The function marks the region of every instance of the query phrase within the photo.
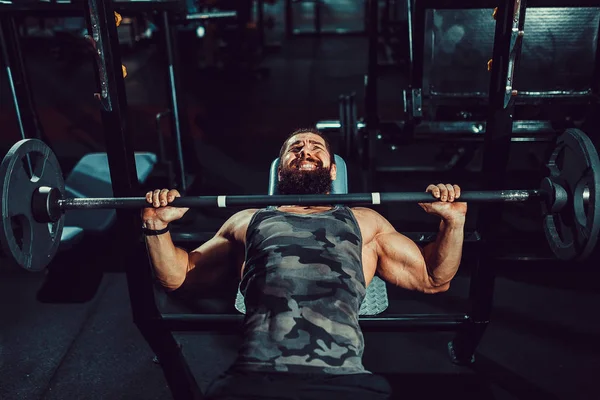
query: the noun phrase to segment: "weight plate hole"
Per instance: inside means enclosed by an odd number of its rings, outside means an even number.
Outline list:
[[[10,218],[12,233],[13,231],[13,236],[18,247],[23,251],[23,246],[24,228],[26,221],[25,217],[21,215],[17,215],[19,216],[14,216]]]
[[[58,224],[57,222],[53,223],[48,223],[48,229],[50,233],[50,235],[53,240],[56,239],[56,236]]]
[[[31,182],[36,182],[39,180],[43,173],[45,162],[43,155],[37,152],[31,152],[21,158],[21,162],[24,170],[29,178]]]
[[[573,206],[574,210],[575,218],[578,224],[582,226],[588,226],[588,216],[586,202],[586,193],[589,200],[589,189],[588,185],[584,182],[579,182],[576,186],[574,191],[573,202]]]

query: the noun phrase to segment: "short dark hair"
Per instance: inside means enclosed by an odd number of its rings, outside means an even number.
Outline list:
[[[280,150],[279,157],[280,163],[286,148],[287,143],[289,139],[296,135],[304,133],[311,133],[320,136],[324,141],[326,149],[330,156],[332,166],[334,163],[335,165],[335,160],[334,153],[332,152],[330,143],[327,137],[321,132],[315,128],[300,128],[291,133],[284,141]]]

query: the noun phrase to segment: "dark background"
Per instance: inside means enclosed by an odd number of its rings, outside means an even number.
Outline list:
[[[600,329],[596,309],[600,299],[596,258],[580,264],[552,261],[543,234],[539,204],[504,206],[498,223],[503,257],[483,263],[497,271],[493,317],[478,350],[476,363],[469,368],[452,365],[445,350],[452,333],[366,333],[365,365],[372,371],[388,376],[398,398],[438,398],[442,396],[484,399],[596,399],[596,378],[600,367]],[[251,58],[253,62],[240,62],[223,32],[222,64],[207,64],[203,41],[197,38],[193,29],[180,29],[179,42],[181,97],[185,104],[186,151],[197,155],[200,165],[187,165],[195,178],[187,194],[266,194],[269,167],[285,137],[294,129],[314,126],[318,121],[338,119],[338,95],[356,92],[359,115],[364,115],[364,75],[367,69],[367,40],[365,35],[284,36],[283,2],[265,8],[275,20],[274,29],[266,31],[267,43],[280,43],[280,49]],[[171,396],[159,365],[131,319],[125,278],[109,231],[100,237],[88,236],[80,246],[59,255],[46,273],[0,270],[0,399],[163,399]],[[92,63],[75,34],[56,33],[49,27],[78,25],[78,20],[49,20],[45,30],[30,22],[30,36],[21,41],[37,108],[47,140],[57,154],[65,177],[85,153],[106,151],[98,106],[92,95],[96,89]],[[377,143],[380,164],[411,167],[445,165],[460,148],[471,155],[461,167],[444,174],[403,172],[377,175],[371,183],[379,191],[422,190],[429,184],[447,180],[472,190],[482,185],[477,176],[481,161],[481,143],[470,144],[448,141],[412,141],[397,135],[386,135]],[[129,72],[126,82],[129,120],[135,151],[159,152],[155,115],[168,107],[165,57],[158,49],[156,37],[127,44],[131,34],[121,28],[123,61]],[[176,335],[202,388],[232,362],[239,339],[236,335],[188,333]],[[471,255],[466,248],[465,260],[449,292],[430,297],[389,288],[390,309],[397,313],[463,312],[469,309],[467,298]],[[513,143],[506,185],[517,188],[537,187],[554,138],[545,142]],[[406,44],[401,39],[390,67],[383,69],[379,82],[379,114],[383,120],[403,120],[402,90],[407,86]],[[401,232],[436,231],[438,222],[414,205],[391,205],[377,208]],[[323,27],[363,30],[363,2],[327,1],[323,11]],[[0,76],[0,149],[3,153],[20,138],[5,71]],[[231,212],[191,211],[180,230],[214,233]],[[443,71],[451,77],[487,53],[479,48],[472,59],[461,57],[458,66],[445,58],[433,75],[444,86]],[[38,301],[40,288],[46,287],[53,270],[71,278],[52,289],[60,292],[61,302]],[[313,29],[312,2],[294,5],[296,28]],[[98,288],[82,303],[87,271],[105,271]],[[598,13],[597,9],[590,38],[586,31],[570,40],[589,49],[597,41]],[[360,164],[350,163],[350,192],[363,191]],[[144,188],[165,187],[164,171],[157,168]],[[552,50],[558,55],[544,64],[548,69],[565,57],[566,45]],[[467,230],[473,230],[477,222],[477,206],[469,207]],[[524,54],[545,54],[542,45],[531,42]],[[574,65],[573,74],[580,83],[586,62]],[[171,150],[173,138],[166,122],[161,132]],[[341,151],[342,141],[336,133],[328,133],[337,151]],[[541,70],[527,71],[539,86]],[[517,255],[537,258],[531,261],[515,260]],[[569,63],[563,68],[559,78],[569,73]],[[592,63],[593,51],[581,58]],[[586,132],[596,140],[597,132]]]

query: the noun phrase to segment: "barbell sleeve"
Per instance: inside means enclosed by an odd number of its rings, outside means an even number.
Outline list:
[[[177,197],[170,205],[176,207],[199,208],[217,207],[221,208],[230,207],[257,207],[283,205],[314,205],[335,204],[358,205],[373,205],[393,203],[405,203],[434,202],[438,200],[429,193],[421,192],[392,192],[388,193],[368,193],[346,194],[316,195],[245,195],[203,196]],[[130,198],[70,198],[58,200],[58,206],[60,210],[88,209],[132,209],[148,207],[149,205],[145,197],[134,197]],[[503,191],[468,191],[461,194],[459,201],[466,202],[521,202],[542,196],[539,190],[505,190]]]

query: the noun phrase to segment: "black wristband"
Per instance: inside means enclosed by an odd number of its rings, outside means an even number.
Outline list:
[[[158,230],[154,230],[146,228],[142,228],[142,233],[147,236],[157,236],[165,233],[169,231],[169,226],[167,225],[164,229]]]

